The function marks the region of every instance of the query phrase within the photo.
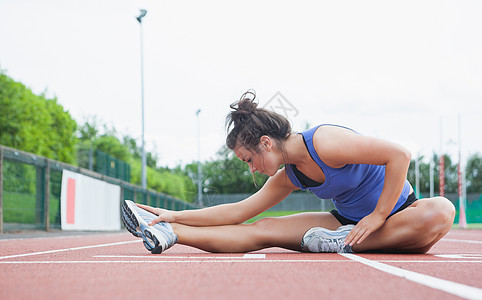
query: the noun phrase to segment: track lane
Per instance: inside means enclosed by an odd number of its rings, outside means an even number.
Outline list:
[[[178,244],[161,255],[150,255],[139,240],[126,233],[48,239],[11,240],[0,243],[0,256],[50,251],[26,256],[0,259],[0,299],[58,298],[82,299],[149,297],[158,296],[181,299],[199,298],[204,299],[247,298],[258,299],[270,297],[297,298],[303,297],[316,298],[323,297],[369,299],[382,296],[397,299],[415,298],[434,299],[454,299],[453,295],[400,278],[335,254],[321,254],[299,253],[278,248],[265,249],[251,254],[264,254],[264,258],[244,258],[244,254],[212,254]],[[479,244],[465,243],[457,248],[459,252],[450,251],[454,242],[442,240],[428,255],[397,255],[363,254],[359,256],[419,273],[478,287],[482,279],[481,262],[463,263],[453,258],[449,259],[435,256],[441,254],[472,253],[482,253]],[[449,239],[479,239],[476,234],[452,234]],[[93,246],[102,244],[112,244],[108,246]],[[130,242],[124,245],[112,243]]]

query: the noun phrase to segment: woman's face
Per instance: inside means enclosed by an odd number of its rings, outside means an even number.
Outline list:
[[[267,146],[264,144],[260,143],[260,148],[259,152],[255,152],[247,149],[243,146],[240,146],[235,149],[234,150],[235,155],[241,160],[247,163],[252,173],[256,172],[264,174],[271,176],[275,175],[278,170],[280,165],[277,161],[276,157],[271,146]]]

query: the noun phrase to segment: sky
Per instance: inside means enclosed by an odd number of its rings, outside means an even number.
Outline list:
[[[365,135],[378,137],[402,144],[412,152],[412,157],[427,156],[442,151],[456,158],[460,143],[463,158],[482,151],[482,1],[323,1],[247,0],[243,1],[209,0],[202,1],[68,0],[0,0],[0,67],[7,75],[31,88],[35,93],[55,97],[80,125],[95,117],[99,123],[114,127],[120,135],[128,135],[141,140],[142,113],[141,88],[141,28],[136,19],[140,9],[147,9],[147,14],[143,19],[145,131],[146,150],[157,153],[159,165],[173,167],[197,161],[199,155],[202,161],[214,159],[225,141],[225,120],[230,105],[249,89],[255,89],[260,107],[267,107],[287,116],[296,132],[318,124],[327,123],[348,126]]]

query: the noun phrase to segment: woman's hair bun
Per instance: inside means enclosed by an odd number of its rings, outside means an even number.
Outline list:
[[[251,114],[255,111],[258,105],[255,101],[256,97],[256,92],[253,90],[249,90],[241,96],[240,100],[230,105],[230,108],[234,110],[231,114],[231,119],[235,126],[238,122],[242,122],[246,120],[249,116]]]
[[[256,91],[253,89],[249,89],[248,91],[241,95],[243,96],[240,97],[240,101],[246,99],[253,101],[256,99]]]
[[[245,113],[252,113],[257,107],[257,103],[255,102],[256,96],[256,92],[253,90],[249,90],[243,94],[240,99],[240,100],[230,105],[231,108],[236,111],[241,111]]]

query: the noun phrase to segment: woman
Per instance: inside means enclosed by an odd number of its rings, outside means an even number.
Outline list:
[[[254,93],[248,92],[243,95],[241,100],[230,106],[233,110],[226,119],[228,134],[226,142],[228,147],[233,150],[237,157],[248,164],[251,172],[259,172],[270,176],[265,185],[256,193],[242,201],[197,210],[171,211],[125,201],[123,208],[123,220],[128,230],[136,236],[144,238],[144,246],[153,253],[160,253],[177,242],[211,252],[246,252],[271,247],[278,247],[307,252],[358,252],[378,250],[390,252],[425,253],[450,230],[455,214],[454,206],[447,198],[439,197],[417,200],[406,177],[411,155],[404,147],[387,141],[361,135],[351,129],[334,125],[320,125],[299,134],[293,134],[288,120],[273,112],[257,107]],[[332,198],[336,208],[330,212],[309,212],[275,218],[264,218],[250,225],[242,223],[277,204],[297,189],[309,190],[321,198]]]

